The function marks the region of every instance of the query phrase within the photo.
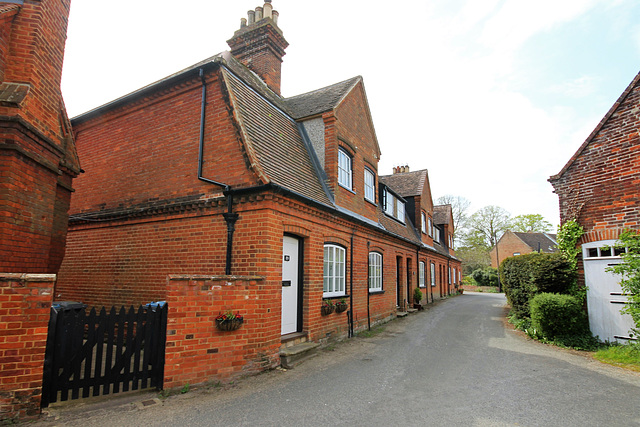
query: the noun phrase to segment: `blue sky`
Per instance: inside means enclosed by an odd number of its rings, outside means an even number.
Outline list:
[[[471,211],[497,204],[514,215],[538,213],[555,225],[559,222],[558,202],[547,179],[560,170],[640,70],[640,3],[635,0],[483,0],[325,1],[273,0],[273,7],[280,12],[279,25],[290,45],[283,62],[283,95],[292,96],[362,74],[382,154],[379,174],[390,174],[393,166],[407,164],[414,170],[428,169],[434,198],[446,194],[466,197],[472,202]],[[261,1],[245,0],[224,1],[196,0],[180,4],[163,0],[109,1],[72,0],[62,88],[69,115],[75,116],[229,48],[225,45],[248,10],[262,5]]]

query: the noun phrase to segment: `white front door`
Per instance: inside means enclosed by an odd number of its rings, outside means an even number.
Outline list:
[[[627,343],[630,329],[635,325],[630,315],[621,315],[620,310],[627,301],[627,297],[623,295],[619,282],[620,277],[605,270],[611,266],[621,262],[621,258],[612,253],[608,247],[614,244],[615,240],[599,241],[582,245],[585,277],[585,283],[587,287],[587,301],[589,316],[590,328],[593,335],[598,336],[601,341]]]
[[[282,335],[298,331],[298,301],[299,279],[299,240],[293,237],[288,236],[284,236],[283,241],[282,274],[282,296],[281,333]]]

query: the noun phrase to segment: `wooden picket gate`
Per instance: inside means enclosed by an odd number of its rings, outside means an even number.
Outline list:
[[[45,358],[41,406],[45,407],[59,400],[78,399],[81,394],[83,398],[152,387],[162,389],[163,383],[167,318],[168,307],[166,303],[139,306],[137,313],[132,306],[127,312],[123,306],[118,312],[114,306],[108,314],[104,306],[98,315],[94,307],[87,316],[85,308],[51,310],[51,314]]]

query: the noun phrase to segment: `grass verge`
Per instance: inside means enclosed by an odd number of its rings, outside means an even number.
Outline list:
[[[629,369],[640,372],[640,343],[633,343],[625,345],[611,345],[606,348],[600,350],[595,353],[594,358],[604,363]]]

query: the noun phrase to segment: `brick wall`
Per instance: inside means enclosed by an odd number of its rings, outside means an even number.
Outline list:
[[[377,210],[375,205],[365,200],[364,195],[364,171],[365,165],[377,175],[377,168],[380,155],[379,149],[368,111],[365,107],[367,106],[363,83],[360,81],[340,104],[335,113],[335,130],[329,134],[325,131],[326,145],[336,145],[332,150],[326,149],[326,165],[330,170],[329,176],[335,179],[334,191],[336,199],[336,203],[373,220],[377,220]],[[337,184],[337,147],[340,147],[352,156],[352,169],[353,187],[351,192]],[[377,184],[377,177],[374,195],[378,197]]]
[[[590,137],[587,144],[574,157],[570,166],[561,175],[549,179],[559,197],[561,218],[563,222],[577,214],[577,219],[587,232],[581,242],[600,240],[607,238],[617,238],[620,231],[626,228],[640,228],[640,193],[638,189],[640,185],[640,138],[638,129],[640,128],[640,80],[636,77],[635,84],[630,87],[628,93],[614,105],[615,110]]]
[[[0,421],[34,418],[39,415],[43,373],[43,367],[48,327],[55,275],[21,274],[1,274],[0,280]]]
[[[169,308],[167,335],[166,360],[164,387],[168,389],[208,381],[219,381],[226,382],[243,375],[259,372],[279,365],[280,333],[280,300],[277,296],[281,282],[270,282],[261,277],[219,276],[170,276],[167,280],[167,300]],[[234,331],[219,331],[215,325],[215,318],[221,313],[229,311],[242,313],[244,320],[243,326]]]
[[[80,170],[62,101],[60,83],[70,0],[25,0],[21,6],[10,5],[13,9],[0,24],[1,84],[8,88],[6,93],[13,93],[17,84],[26,89],[23,98],[1,99],[0,106],[0,243],[0,270],[28,273],[56,273],[63,257],[72,179]]]

